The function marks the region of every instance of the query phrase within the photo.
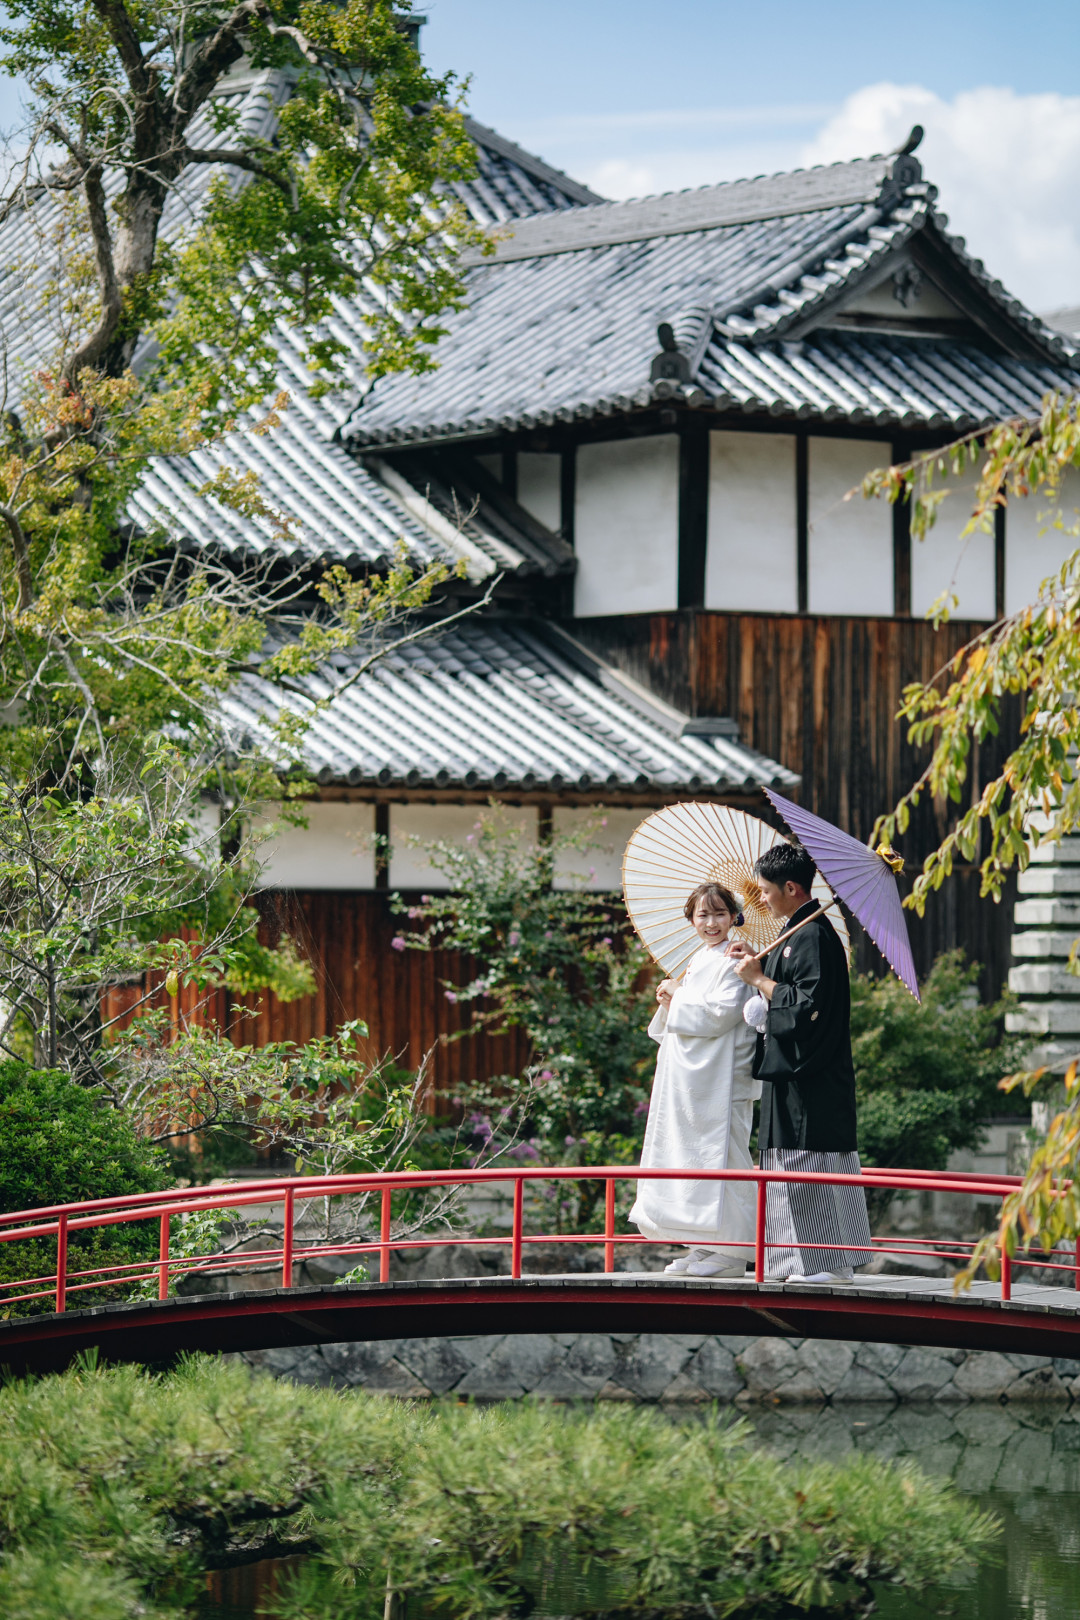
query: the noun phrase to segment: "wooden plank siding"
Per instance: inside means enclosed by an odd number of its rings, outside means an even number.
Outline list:
[[[693,716],[729,716],[738,722],[742,741],[802,775],[799,802],[863,840],[869,836],[877,815],[891,807],[924,767],[928,751],[912,747],[896,717],[905,685],[928,679],[984,626],[960,620],[936,630],[924,620],[724,613],[700,611],[576,621],[575,633],[602,657]],[[1014,889],[1010,884],[1000,906],[980,899],[977,870],[960,869],[930,903],[925,920],[909,919],[919,972],[926,973],[936,953],[959,946],[984,965],[983,990],[995,994],[1007,975]],[[951,825],[955,806],[924,800],[900,845],[910,868],[917,867]],[[975,797],[1006,752],[1008,727],[1002,738],[987,744],[972,760],[968,791]],[[862,945],[858,965],[880,970],[875,953]]]
[[[469,1009],[447,1001],[444,981],[467,982],[473,964],[452,952],[396,952],[389,942],[400,931],[401,919],[391,914],[389,894],[374,892],[320,891],[292,894],[270,890],[259,897],[262,939],[273,944],[285,928],[313,963],[318,986],[316,994],[283,1004],[271,993],[235,996],[221,988],[205,994],[186,987],[173,1002],[165,992],[163,975],[155,975],[154,1003],[172,1010],[174,1031],[182,1021],[225,1029],[237,1045],[261,1045],[279,1041],[301,1042],[334,1032],[343,1022],[359,1018],[370,1026],[366,1054],[372,1058],[391,1053],[404,1068],[416,1069],[427,1052],[432,1051],[433,1109],[472,1079],[521,1073],[527,1060],[526,1042],[517,1034],[446,1040],[469,1025]],[[138,990],[124,987],[108,993],[103,1010],[106,1019],[123,1014],[138,996]]]

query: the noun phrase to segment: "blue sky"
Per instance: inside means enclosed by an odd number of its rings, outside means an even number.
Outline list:
[[[928,130],[920,155],[954,227],[1011,289],[1040,311],[1080,303],[1080,2],[1044,0],[1036,10],[1000,0],[910,0],[905,4],[825,0],[813,5],[781,0],[421,0],[414,7],[428,16],[421,47],[431,66],[473,75],[468,104],[474,115],[609,196],[638,195],[888,150],[918,121]],[[0,79],[0,126],[18,121],[18,88]]]
[[[921,156],[956,229],[1014,291],[1040,309],[1080,303],[1080,4],[1046,0],[1029,28],[1015,0],[911,0],[903,6],[832,0],[810,5],[781,0],[496,0],[415,0],[428,17],[421,44],[431,66],[473,74],[469,102],[472,114],[611,196],[680,188],[889,148],[918,120],[928,129]]]

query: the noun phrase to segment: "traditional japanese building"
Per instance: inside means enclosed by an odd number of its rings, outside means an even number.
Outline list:
[[[156,467],[132,506],[137,521],[166,511],[187,545],[241,558],[282,554],[313,573],[327,561],[358,571],[384,568],[401,544],[415,561],[464,559],[464,573],[438,600],[443,616],[488,597],[475,614],[377,666],[317,717],[306,748],[320,790],[305,831],[283,835],[268,853],[266,908],[296,928],[320,969],[320,995],[285,1008],[224,1009],[244,1038],[305,1037],[359,1015],[371,1021],[373,1043],[414,1059],[457,1019],[438,988],[446,963],[391,953],[390,893],[431,887],[432,876],[408,836],[456,837],[491,796],[511,807],[530,835],[603,804],[611,847],[596,863],[595,887],[615,886],[624,837],[647,810],[682,797],[720,798],[764,813],[760,783],[775,784],[862,839],[914,779],[923,763],[895,719],[904,685],[931,676],[982,626],[1027,601],[1073,545],[1060,531],[1043,532],[1035,502],[1014,504],[991,534],[958,539],[969,509],[961,488],[926,542],[912,543],[906,509],[850,496],[867,472],[1014,413],[1034,414],[1047,391],[1080,387],[1077,340],[1029,312],[951,235],[914,150],[644,199],[608,203],[493,132],[471,123],[479,174],[460,194],[498,243],[469,267],[467,308],[449,317],[433,374],[364,381],[360,354],[365,302],[337,305],[334,331],[357,349],[352,397],[312,400],[302,346],[280,331],[281,379],[293,398],[276,433]],[[985,963],[987,987],[1001,984],[1008,967],[1012,895],[997,909],[978,899],[977,873],[961,869],[912,931],[920,968],[955,944]],[[252,467],[293,526],[290,540],[197,494],[222,460]],[[234,723],[256,737],[281,696],[252,677],[233,694]],[[950,807],[924,803],[903,843],[913,865],[949,826]],[[229,82],[238,107],[263,107],[287,92],[265,73]],[[945,589],[959,598],[952,620],[936,631],[924,614]],[[459,1044],[444,1057],[443,1084],[477,1059]],[[999,756],[973,759],[972,791]],[[514,1055],[492,1051],[487,1067],[497,1073]]]

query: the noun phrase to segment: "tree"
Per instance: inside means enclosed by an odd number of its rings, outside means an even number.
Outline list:
[[[516,1612],[544,1612],[553,1601],[669,1617],[700,1609],[729,1617],[810,1612],[868,1616],[883,1583],[916,1591],[959,1574],[997,1543],[1001,1526],[958,1496],[947,1483],[863,1454],[835,1463],[779,1458],[750,1444],[746,1427],[706,1421],[680,1425],[654,1410],[543,1411],[543,1404],[508,1402],[493,1410],[442,1402],[430,1406],[252,1376],[238,1362],[206,1356],[157,1378],[138,1368],[82,1365],[54,1379],[6,1382],[0,1393],[0,1504],[6,1525],[0,1575],[0,1609],[19,1620],[180,1620],[206,1603],[207,1572],[285,1557],[272,1607],[285,1620],[374,1620],[393,1598],[482,1620]]]
[[[398,936],[400,947],[461,951],[476,969],[468,982],[447,982],[444,994],[468,1012],[463,1038],[520,1029],[527,1039],[529,1055],[524,1075],[496,1077],[489,1085],[472,1087],[467,1100],[486,1120],[492,1141],[506,1146],[503,1113],[517,1125],[517,1108],[524,1115],[517,1154],[570,1165],[633,1162],[639,1147],[656,1047],[646,1031],[655,1007],[650,959],[625,928],[625,918],[607,895],[588,892],[581,872],[571,888],[553,888],[556,858],[563,853],[585,866],[588,849],[602,841],[604,821],[599,812],[593,825],[534,844],[528,842],[495,806],[481,813],[464,844],[425,843],[426,857],[445,877],[450,893],[428,896],[407,911],[415,927]],[[586,1221],[600,1192],[598,1182],[582,1181],[574,1192],[575,1220]],[[554,1212],[559,1230],[565,1211],[561,1199]]]
[[[54,1070],[36,1070],[22,1062],[0,1061],[0,1210],[11,1213],[58,1203],[155,1191],[168,1187],[171,1179],[166,1155],[137,1132],[131,1120],[68,1076]],[[135,1222],[109,1229],[71,1232],[69,1255],[69,1272],[130,1265],[157,1252],[157,1222]],[[29,1239],[0,1245],[0,1309],[7,1314],[35,1314],[53,1309],[53,1299],[46,1283],[43,1299],[20,1303],[11,1297],[28,1291],[19,1279],[47,1276],[56,1269],[56,1240]],[[101,1294],[74,1295],[100,1304]]]
[[[897,718],[908,721],[911,741],[930,745],[930,760],[916,783],[874,829],[872,843],[902,834],[923,794],[961,805],[974,747],[1008,724],[1006,704],[1015,705],[1020,717],[1003,765],[959,813],[953,827],[926,859],[905,903],[921,914],[931,893],[941,887],[957,859],[981,860],[982,894],[998,901],[1009,870],[1026,868],[1034,847],[1059,841],[1080,824],[1080,777],[1075,766],[1080,737],[1080,554],[1076,549],[1042,585],[1035,601],[980,633],[928,682],[910,685]],[[1014,419],[975,432],[942,450],[873,474],[864,483],[864,494],[911,501],[913,535],[924,538],[949,493],[947,479],[978,466],[975,504],[964,533],[992,529],[994,513],[1013,499],[1037,500],[1047,523],[1075,537],[1080,525],[1060,508],[1065,471],[1080,464],[1080,396],[1048,395],[1036,420]],[[1021,1189],[1004,1201],[998,1232],[979,1245],[964,1276],[969,1280],[981,1263],[996,1269],[997,1255],[1035,1246],[1049,1247],[1080,1234],[1080,1197],[1075,1190],[1080,1162],[1080,1091],[1075,1063],[1066,1077],[1066,1105],[1035,1152]],[[1032,1090],[1046,1071],[1012,1073],[999,1082],[1002,1091]],[[949,614],[947,598],[934,608],[937,621]],[[1080,973],[1075,943],[1068,970]]]
[[[129,4],[124,0],[14,0],[0,29],[0,67],[29,81],[33,102],[15,180],[3,205],[9,292],[0,312],[3,408],[0,459],[0,696],[10,720],[2,750],[19,767],[51,741],[60,772],[108,738],[197,732],[241,669],[286,685],[377,627],[382,641],[443,582],[442,565],[415,573],[403,560],[384,577],[357,580],[333,570],[321,580],[271,562],[243,567],[212,553],[187,557],[174,544],[165,514],[152,533],[133,530],[126,507],[151,458],[203,450],[229,430],[271,433],[288,402],[278,383],[274,325],[285,321],[305,347],[314,391],[341,380],[344,346],[327,323],[335,298],[361,298],[367,311],[369,373],[430,366],[440,311],[463,299],[458,253],[480,237],[452,188],[474,165],[451,76],[430,76],[407,37],[408,0],[304,0]],[[288,529],[249,476],[223,466],[203,494]],[[230,69],[267,67],[269,107],[222,93]],[[285,718],[282,740],[295,745],[300,710]]]
[[[286,322],[306,350],[312,393],[342,381],[345,350],[328,321],[336,298],[360,299],[367,313],[367,372],[429,367],[441,310],[461,303],[460,250],[480,239],[453,187],[474,168],[453,75],[429,75],[409,39],[409,0],[240,0],[236,3],[106,0],[13,0],[0,25],[0,67],[30,83],[31,105],[11,184],[0,208],[7,278],[0,292],[0,995],[0,1044],[31,1034],[37,1059],[102,1083],[100,999],[110,986],[162,966],[172,987],[217,976],[244,990],[272,986],[283,998],[310,988],[310,972],[292,950],[261,947],[249,901],[258,868],[244,818],[255,802],[305,793],[301,743],[306,724],[343,686],[333,675],[318,698],[304,679],[348,647],[354,681],[389,649],[438,628],[415,618],[450,573],[441,561],[416,570],[404,554],[379,575],[235,559],[208,548],[194,556],[178,546],[167,517],[138,529],[128,518],[130,498],[152,460],[222,445],[226,433],[272,434],[289,402],[278,386],[274,323]],[[225,721],[221,700],[242,672],[272,683],[291,696],[255,745]],[[201,493],[289,532],[251,478],[224,465]],[[240,97],[226,82],[235,67],[267,74]]]

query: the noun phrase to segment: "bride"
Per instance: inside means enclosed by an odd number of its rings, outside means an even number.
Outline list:
[[[641,1159],[642,1168],[753,1168],[749,1147],[754,1102],[762,1088],[750,1075],[756,1036],[743,1020],[743,1008],[752,993],[737,976],[726,945],[729,931],[741,921],[735,896],[720,884],[702,883],[686,901],[685,914],[703,944],[688,964],[681,983],[666,979],[657,990],[658,1009],[648,1029],[660,1046]],[[665,1270],[701,1276],[743,1277],[754,1236],[755,1189],[753,1182],[662,1180],[639,1180],[636,1200],[629,1217],[648,1239],[689,1245],[687,1255],[674,1260]]]

